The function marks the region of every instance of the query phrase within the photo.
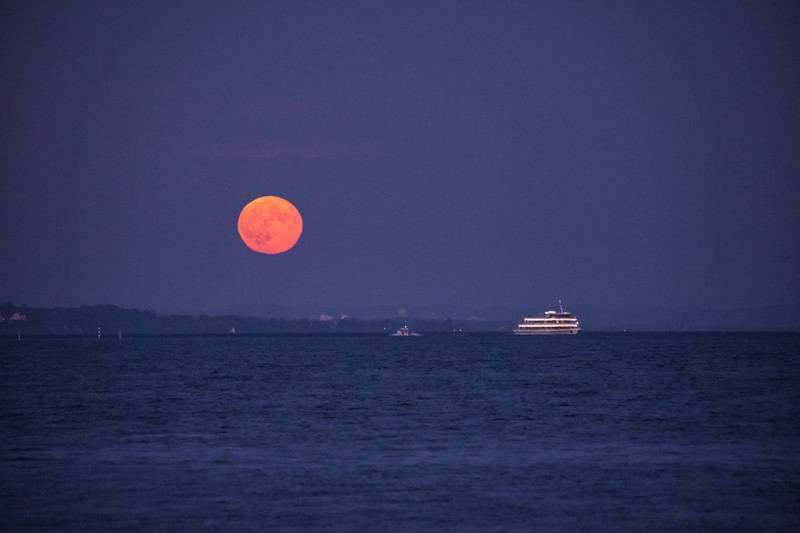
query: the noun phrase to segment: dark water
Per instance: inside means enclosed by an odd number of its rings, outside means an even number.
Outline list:
[[[800,334],[590,334],[566,338],[536,338],[505,335],[429,336],[410,338],[367,336],[301,336],[0,340],[0,503],[4,530],[77,530],[472,531],[787,531],[800,529]]]

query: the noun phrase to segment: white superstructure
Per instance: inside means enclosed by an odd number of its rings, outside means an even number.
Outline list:
[[[544,315],[535,317],[533,316],[525,317],[521,323],[512,332],[517,335],[546,335],[569,334],[577,334],[580,330],[578,319],[569,312],[565,311],[559,302],[560,311],[546,311]]]

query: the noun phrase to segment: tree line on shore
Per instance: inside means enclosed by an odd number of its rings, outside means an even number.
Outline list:
[[[0,336],[34,335],[117,335],[182,334],[221,334],[238,333],[247,334],[272,333],[390,333],[405,325],[409,326],[415,331],[438,332],[467,331],[474,328],[475,324],[460,320],[403,317],[360,320],[351,317],[331,318],[293,318],[223,315],[219,316],[199,315],[161,315],[151,310],[127,309],[108,304],[63,308],[36,308],[7,302],[0,305]]]

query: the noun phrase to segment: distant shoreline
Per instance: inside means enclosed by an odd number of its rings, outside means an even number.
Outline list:
[[[35,336],[63,336],[96,337],[99,329],[101,337],[169,335],[225,335],[234,334],[251,335],[274,334],[373,334],[390,333],[407,324],[415,332],[440,333],[510,333],[525,312],[518,309],[490,309],[477,311],[488,318],[477,317],[475,310],[451,308],[436,312],[424,307],[416,314],[413,309],[407,316],[394,316],[361,318],[342,314],[336,317],[323,313],[301,317],[290,317],[225,314],[214,315],[160,314],[150,310],[128,309],[109,304],[62,308],[39,308],[7,302],[0,305],[0,337]],[[600,308],[573,309],[585,332],[800,332],[800,306],[776,306],[771,308],[758,308],[728,311],[677,308],[616,310]]]
[[[186,333],[182,334],[166,333],[153,334],[143,333],[124,335],[103,335],[98,339],[96,335],[88,334],[33,334],[11,335],[0,332],[0,341],[51,340],[98,340],[102,342],[123,342],[127,340],[164,339],[184,339],[259,338],[360,337],[389,337],[388,332],[316,332],[306,333],[272,332],[270,333]],[[623,336],[640,337],[653,335],[676,336],[736,335],[745,336],[762,336],[767,337],[788,335],[793,336],[800,335],[800,331],[587,331],[579,333],[581,337]],[[498,331],[470,331],[466,332],[422,332],[422,337],[456,337],[461,336],[484,337],[505,337],[518,339],[522,342],[542,342],[541,339],[571,339],[577,336],[516,336],[512,332]]]

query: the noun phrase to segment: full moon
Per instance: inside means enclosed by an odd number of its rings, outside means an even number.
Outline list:
[[[257,252],[267,254],[278,254],[289,250],[296,244],[302,232],[303,226],[302,217],[295,206],[283,198],[272,196],[265,196],[256,199],[246,205],[241,211],[238,221],[238,231],[244,243],[251,249]]]

